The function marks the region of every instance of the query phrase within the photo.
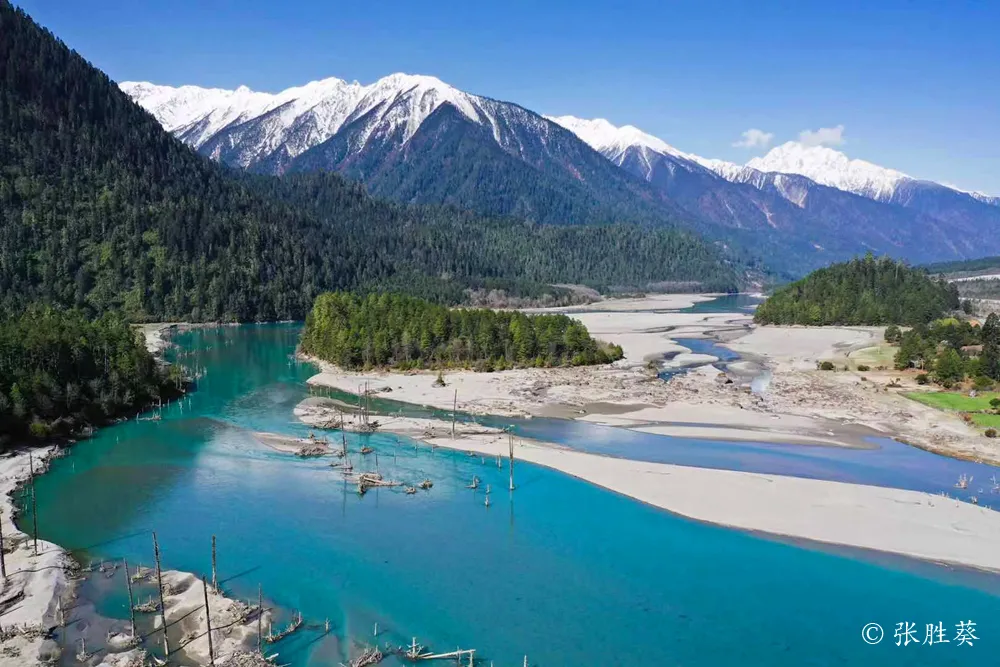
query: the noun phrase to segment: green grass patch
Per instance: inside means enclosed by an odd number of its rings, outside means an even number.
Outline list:
[[[989,401],[1000,394],[997,392],[981,392],[975,398],[962,393],[939,391],[930,391],[928,392],[908,392],[903,394],[908,398],[942,410],[970,412],[993,409]]]
[[[890,369],[893,368],[895,355],[898,348],[887,343],[885,343],[860,349],[850,353],[849,359],[855,369],[860,364],[876,368],[880,366],[885,366]]]
[[[1000,415],[995,414],[977,413],[972,413],[971,416],[974,423],[979,426],[986,428],[990,427],[1000,429]]]

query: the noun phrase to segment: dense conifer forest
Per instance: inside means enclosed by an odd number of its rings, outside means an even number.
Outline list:
[[[459,367],[487,371],[529,366],[542,367],[607,363],[623,357],[621,347],[595,342],[582,323],[564,315],[527,315],[520,312],[465,308],[453,309],[416,298],[397,294],[375,294],[364,297],[342,292],[321,294],[307,319],[300,346],[304,352],[348,369],[386,367],[402,369]]]
[[[109,78],[5,0],[0,0],[0,324],[4,356],[0,386],[0,434],[61,434],[140,406],[162,395],[165,379],[128,329],[127,321],[255,321],[305,318],[317,295],[329,290],[403,291],[440,303],[461,303],[473,289],[537,297],[560,292],[549,283],[584,283],[599,287],[632,286],[663,281],[688,282],[689,289],[728,290],[737,286],[738,274],[717,248],[688,233],[613,224],[565,228],[543,227],[515,219],[486,219],[448,207],[418,208],[374,200],[360,187],[331,174],[299,175],[281,179],[234,172],[198,155],[163,130],[154,118],[132,102]],[[583,342],[567,357],[597,355]],[[564,363],[566,349],[556,346],[552,362]]]
[[[925,271],[885,257],[875,259],[870,255],[817,270],[801,280],[777,289],[756,311],[755,322],[765,324],[836,325],[877,325],[894,324],[907,325],[926,324],[960,307],[958,292],[953,284],[930,278]]]
[[[0,448],[15,439],[72,435],[82,426],[99,424],[133,409],[172,397],[181,391],[183,382],[176,370],[158,365],[146,348],[141,334],[120,316],[106,315],[91,321],[78,311],[67,312],[45,307],[32,307],[19,316],[0,319]]]
[[[737,277],[713,247],[687,233],[670,230],[655,232],[613,225],[564,230],[533,226],[517,220],[484,220],[446,208],[412,209],[371,199],[361,188],[331,174],[282,180],[238,175],[198,155],[167,133],[103,74],[5,1],[0,0],[0,209],[0,303],[15,308],[39,300],[96,313],[121,308],[131,320],[263,320],[304,318],[316,294],[329,289],[409,288],[440,301],[460,300],[465,288],[499,280],[515,290],[519,284],[543,281],[588,282],[603,284],[695,279],[711,289],[734,287]]]

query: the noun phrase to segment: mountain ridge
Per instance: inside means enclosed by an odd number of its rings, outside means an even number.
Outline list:
[[[408,203],[447,203],[489,215],[512,215],[545,224],[588,224],[625,221],[656,226],[685,226],[739,252],[769,257],[780,271],[802,272],[872,250],[920,262],[967,258],[983,252],[1000,252],[1000,241],[982,231],[1000,220],[1000,209],[989,197],[967,194],[862,161],[825,147],[789,142],[744,165],[689,154],[634,126],[617,127],[603,119],[587,120],[572,116],[543,116],[514,103],[466,93],[433,77],[395,73],[366,85],[329,78],[272,94],[191,87],[171,88],[130,81],[121,86],[188,145],[219,161],[248,170],[274,174],[321,170],[336,171],[361,182],[374,194]]]
[[[9,2],[0,0],[0,61],[18,66],[0,68],[0,221],[0,319],[38,304],[83,311],[88,316],[119,310],[132,321],[264,321],[303,318],[317,293],[333,289],[402,291],[447,303],[460,303],[470,290],[515,290],[532,298],[551,293],[554,282],[641,286],[653,281],[700,282],[703,288],[727,290],[737,287],[737,273],[717,249],[689,232],[624,225],[544,227],[512,218],[487,218],[441,206],[416,208],[374,199],[362,187],[335,174],[317,173],[279,178],[236,171],[196,153],[170,133],[103,73]]]

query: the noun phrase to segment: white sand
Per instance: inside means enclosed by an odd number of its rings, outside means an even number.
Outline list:
[[[166,338],[168,330],[177,325],[167,323],[151,323],[138,326],[145,339],[147,350],[152,354],[157,355],[161,353],[169,344]]]
[[[34,555],[32,540],[14,526],[12,519],[13,503],[11,496],[19,485],[29,478],[29,457],[25,451],[0,458],[0,519],[3,523],[4,544],[8,550],[17,545],[5,558],[8,580],[4,581],[0,577],[0,600],[8,602],[0,619],[0,624],[5,629],[17,626],[27,631],[24,635],[15,637],[3,642],[0,652],[0,667],[21,667],[38,664],[58,651],[54,644],[36,636],[37,631],[58,626],[58,607],[60,598],[68,609],[73,593],[73,584],[66,572],[73,565],[70,557],[58,546],[42,540],[38,540],[38,556]],[[47,460],[56,449],[50,447],[33,450],[36,472],[44,469]]]
[[[69,574],[76,566],[71,557],[57,545],[42,540],[38,540],[38,555],[35,557],[31,538],[15,528],[11,518],[13,507],[11,495],[29,476],[29,454],[25,451],[0,458],[0,519],[3,523],[4,544],[9,548],[18,545],[5,558],[8,580],[0,579],[0,601],[10,601],[0,618],[0,625],[6,630],[18,627],[21,633],[0,643],[0,667],[24,667],[47,664],[60,652],[56,643],[42,638],[39,632],[58,626],[60,600],[67,621],[80,620],[73,616],[75,581]],[[171,623],[191,611],[194,605],[203,607],[203,594],[199,582],[192,574],[170,571],[164,573],[164,581],[175,593],[166,597],[167,621]],[[217,664],[251,645],[256,646],[256,624],[250,623],[213,632]],[[213,627],[221,627],[231,622],[243,605],[210,592]],[[108,667],[140,667],[145,654],[140,648],[116,653],[101,653],[95,658]],[[204,633],[204,614],[195,613],[171,628],[171,640],[176,643],[183,635]],[[190,659],[207,665],[207,639],[195,640],[183,653]],[[47,461],[55,451],[55,447],[32,449],[37,474],[47,466]],[[87,645],[104,646],[104,637],[98,637]],[[95,619],[90,619],[94,628],[103,626]]]
[[[184,643],[181,651],[186,658],[202,665],[207,665],[209,661],[207,628],[204,610],[204,589],[201,579],[190,573],[166,570],[163,574],[164,588],[169,592],[164,598],[171,650]],[[217,664],[224,663],[237,653],[255,650],[257,639],[257,626],[256,615],[247,619],[248,605],[215,592],[209,583],[208,589],[209,607],[211,611],[213,652]],[[269,616],[266,611],[262,623],[265,633],[269,622]],[[156,628],[163,627],[157,614],[154,621]],[[154,640],[162,642],[162,635],[156,635]]]
[[[852,446],[843,439],[825,438],[812,435],[798,435],[793,433],[774,431],[755,431],[748,429],[706,426],[660,425],[650,426],[628,426],[630,430],[654,434],[685,438],[751,442],[773,442],[791,444],[841,446]]]
[[[773,361],[791,365],[797,369],[814,371],[817,360],[830,359],[850,349],[859,349],[873,344],[881,340],[882,330],[876,327],[790,327],[766,326],[756,328],[747,335],[727,344],[734,351],[766,357]]]
[[[709,364],[717,362],[718,358],[712,355],[706,354],[686,352],[682,352],[673,357],[672,359],[663,364],[663,368],[668,369],[675,369],[698,365]]]
[[[661,310],[686,308],[700,302],[709,301],[721,295],[707,294],[652,294],[644,297],[617,299],[609,299],[593,303],[557,308],[524,309],[524,312],[558,312],[573,313],[596,310],[606,311]]]

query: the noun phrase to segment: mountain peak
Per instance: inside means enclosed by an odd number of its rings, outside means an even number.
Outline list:
[[[818,183],[883,201],[888,200],[899,183],[910,178],[907,174],[858,159],[852,159],[843,153],[825,146],[809,146],[793,140],[774,148],[764,156],[751,159],[746,166],[764,172],[772,172],[803,175]]]
[[[569,130],[596,150],[605,154],[622,152],[630,147],[647,148],[657,152],[676,155],[682,153],[656,137],[644,132],[632,125],[617,127],[605,119],[599,118],[587,120],[568,115],[564,116],[544,116],[549,120],[558,124]]]
[[[430,75],[411,74],[402,72],[398,72],[383,77],[377,80],[373,85],[403,89],[415,88],[416,87],[427,89],[457,90],[437,77]]]
[[[153,114],[162,125],[196,148],[206,145],[223,132],[231,132],[249,120],[269,118],[260,129],[259,150],[248,151],[235,160],[244,168],[282,145],[289,156],[294,156],[331,137],[346,123],[373,112],[382,120],[381,131],[389,133],[401,128],[403,141],[408,141],[427,117],[443,104],[451,104],[474,123],[488,122],[480,98],[463,92],[432,76],[398,72],[384,77],[369,85],[346,81],[333,77],[321,79],[275,93],[256,92],[243,85],[234,90],[188,86],[174,87],[157,85],[146,82],[125,82],[119,85],[122,90]]]

